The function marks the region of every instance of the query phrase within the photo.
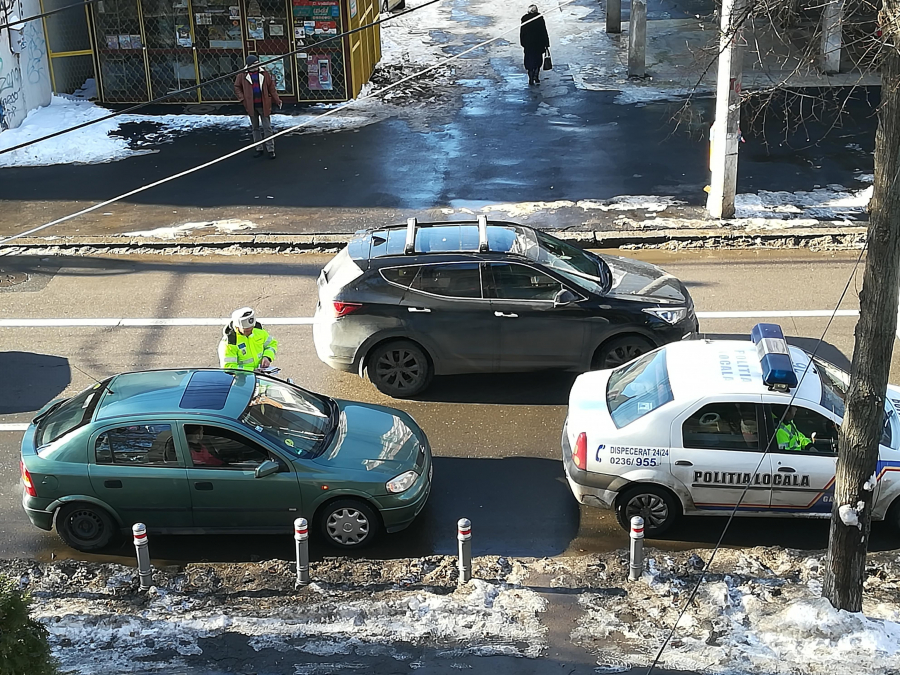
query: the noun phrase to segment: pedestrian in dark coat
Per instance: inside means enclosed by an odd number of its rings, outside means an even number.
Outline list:
[[[538,84],[540,80],[539,75],[543,62],[544,53],[549,49],[550,43],[544,19],[539,13],[537,6],[532,4],[528,9],[528,13],[523,16],[521,20],[522,25],[520,29],[520,43],[524,50],[524,66],[529,76],[529,84]]]
[[[247,70],[238,74],[235,79],[234,88],[237,99],[243,104],[252,124],[253,139],[258,143],[255,154],[257,157],[263,155],[263,144],[259,142],[265,139],[265,146],[270,158],[275,159],[274,141],[270,138],[273,134],[270,119],[273,102],[281,107],[282,103],[277,91],[273,76],[265,70],[261,71],[258,65],[259,59],[256,55],[251,54],[246,59]]]

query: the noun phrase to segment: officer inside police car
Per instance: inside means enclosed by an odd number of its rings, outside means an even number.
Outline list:
[[[779,450],[798,451],[802,451],[815,442],[816,433],[814,431],[810,437],[805,436],[797,427],[793,420],[796,412],[796,406],[789,406],[781,419],[776,432],[776,439]]]

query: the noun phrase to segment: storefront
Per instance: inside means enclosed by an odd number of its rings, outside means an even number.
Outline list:
[[[91,44],[99,100],[107,102],[142,102],[181,91],[168,98],[167,102],[233,102],[233,76],[224,77],[243,67],[247,54],[256,54],[262,59],[288,55],[265,66],[274,76],[279,93],[287,101],[341,101],[356,97],[380,57],[380,32],[377,25],[344,38],[328,39],[377,19],[379,7],[377,0],[99,0],[89,8]]]

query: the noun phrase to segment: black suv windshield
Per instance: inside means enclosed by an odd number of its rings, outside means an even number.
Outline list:
[[[298,457],[314,457],[324,450],[336,426],[336,404],[329,399],[277,380],[258,376],[254,394],[239,421],[270,439],[282,449]]]
[[[109,380],[98,383],[56,406],[52,408],[37,420],[35,442],[38,447],[52,442],[86,424],[90,421]]]
[[[606,263],[600,258],[573,245],[558,239],[540,231],[534,231],[540,247],[529,249],[530,257],[536,261],[556,270],[563,274],[568,279],[594,293],[604,293],[609,290],[612,282],[612,275]]]

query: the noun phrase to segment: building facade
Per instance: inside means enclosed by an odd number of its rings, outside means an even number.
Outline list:
[[[263,61],[277,57],[266,66],[274,78],[281,97],[287,101],[345,101],[357,95],[380,58],[380,32],[377,25],[340,38],[334,36],[374,22],[380,14],[377,0],[98,0],[82,9],[68,10],[46,20],[49,58],[55,92],[72,93],[93,78],[96,98],[102,102],[127,103],[165,99],[161,102],[192,103],[233,102],[234,73],[243,67],[247,54],[257,54]],[[71,0],[44,0],[44,8],[66,3]]]
[[[46,46],[42,24],[40,19],[19,23],[19,19],[40,14],[39,0],[0,0],[0,23],[5,24],[0,36],[0,131],[18,127],[30,111],[51,102],[51,87]]]

